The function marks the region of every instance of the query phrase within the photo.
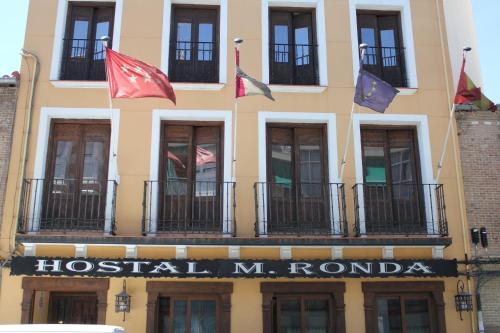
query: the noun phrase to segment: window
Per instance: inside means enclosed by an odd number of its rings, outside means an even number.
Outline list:
[[[190,332],[205,333],[222,333],[229,332],[230,328],[230,313],[231,303],[232,283],[162,282],[147,282],[148,303],[154,306],[148,306],[146,333],[164,333],[171,332],[186,333]]]
[[[269,233],[293,233],[302,232],[306,233],[327,232],[331,229],[330,218],[329,195],[330,191],[328,181],[326,159],[326,125],[307,125],[301,126],[281,124],[267,124],[267,161],[268,221],[267,229]]]
[[[46,179],[33,179],[32,187],[37,190],[43,188],[43,195],[42,214],[40,220],[40,230],[104,230],[106,198],[108,184],[108,164],[110,137],[110,123],[97,121],[79,122],[57,120],[52,122],[51,133],[47,158]]]
[[[420,178],[420,169],[416,139],[415,128],[388,128],[362,127],[361,132],[364,183],[363,188],[365,211],[366,229],[367,233],[427,233],[427,228],[424,216],[424,204],[422,198],[423,188]]]
[[[446,332],[444,317],[444,304],[442,294],[444,290],[444,286],[442,282],[393,282],[389,283],[381,282],[372,283],[366,282],[361,285],[365,296],[365,318],[367,333],[379,333],[400,332],[407,333],[414,332],[429,333]]]
[[[313,332],[318,333],[338,333],[345,332],[344,313],[344,300],[343,295],[345,288],[343,283],[269,283],[265,282],[261,284],[261,291],[263,295],[263,307],[264,333],[292,332],[303,333]]]
[[[173,6],[172,11],[170,46],[170,53],[169,76],[172,82],[197,82],[214,83],[219,81],[219,73],[218,64],[219,60],[218,51],[219,25],[218,27],[219,15],[218,8],[214,7],[191,8],[191,7]]]
[[[269,14],[270,22],[270,29],[269,33],[270,37],[270,84],[277,84],[302,85],[317,85],[319,81],[318,78],[318,65],[315,25],[314,19],[315,15],[314,10],[296,10],[292,11],[271,9]]]
[[[96,293],[60,293],[54,292],[50,294],[48,318],[47,324],[97,324],[97,305],[98,301]]]
[[[359,44],[363,43],[368,45],[363,64],[365,69],[396,87],[408,87],[406,74],[404,46],[402,36],[400,13],[396,12],[370,11],[357,11],[358,36]]]
[[[106,36],[110,36],[110,48],[112,38],[114,21],[115,7],[114,3],[91,3],[69,2],[67,22],[63,48],[63,58],[60,78],[63,80],[106,80],[105,67],[105,50],[101,37]]]
[[[164,123],[163,130],[162,150],[160,159],[159,200],[159,208],[157,224],[157,231],[204,232],[222,232],[223,207],[221,198],[226,189],[221,181],[222,177],[223,125],[219,123],[173,123]]]

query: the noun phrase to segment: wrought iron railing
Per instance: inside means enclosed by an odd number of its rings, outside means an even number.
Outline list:
[[[439,184],[357,184],[353,186],[355,205],[355,235],[425,235],[448,236],[448,224],[447,224],[443,185]]]
[[[405,48],[393,47],[373,47],[367,47],[363,62],[365,69],[371,72],[390,84],[395,87],[408,87],[408,83],[405,58]]]
[[[102,81],[106,80],[105,67],[105,49],[103,41],[99,39],[64,39],[63,57],[61,67],[61,71],[60,80],[91,80]]]
[[[325,184],[319,183],[283,183],[259,182],[254,185],[256,218],[255,230],[256,236],[267,235],[316,235],[320,236],[337,235],[347,236],[347,224],[345,198],[344,184],[336,183]]]
[[[200,181],[192,182],[175,180],[162,182],[154,181],[144,181],[142,231],[143,235],[163,233],[180,234],[217,234],[236,235],[235,210],[236,210],[235,187],[235,182],[220,182]]]
[[[172,53],[170,57],[169,76],[170,81],[175,82],[199,82],[214,83],[219,81],[218,74],[218,44],[214,42],[205,42],[177,41],[173,40],[170,45],[170,49]]]
[[[60,231],[64,232],[79,231],[100,231],[114,234],[116,230],[115,214],[117,182],[113,180],[103,181],[82,179],[62,179],[25,179],[22,186],[20,207],[18,219],[18,232],[22,233],[31,232],[45,232]]]
[[[319,79],[317,49],[317,45],[309,44],[270,44],[270,84],[277,84],[302,85],[319,85]]]

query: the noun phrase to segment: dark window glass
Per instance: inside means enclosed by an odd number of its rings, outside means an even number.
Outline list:
[[[400,17],[400,13],[367,11],[358,11],[357,19],[358,25],[359,44],[363,43],[368,45],[363,64],[365,69],[396,87],[407,87],[407,82],[405,64],[404,48],[402,40]]]
[[[97,324],[97,305],[98,303],[96,295],[91,293],[83,293],[79,294],[71,293],[65,293],[51,292],[50,295],[47,324]]]
[[[113,33],[114,9],[114,3],[108,3],[90,4],[75,2],[70,2],[68,11],[68,15],[63,54],[63,61],[61,67],[61,80],[105,80],[105,52],[103,43],[100,39],[105,36],[110,37],[110,47]]]
[[[314,27],[314,11],[301,11],[297,12],[280,10],[270,10],[270,82],[274,84],[318,85],[317,48]]]
[[[376,302],[377,310],[377,327],[379,333],[432,333],[434,325],[431,314],[429,299],[425,298],[413,298],[410,296],[402,297],[379,297]]]
[[[364,181],[363,190],[365,206],[365,216],[367,232],[397,233],[416,232],[422,232],[426,231],[422,195],[423,190],[419,175],[420,171],[417,150],[417,146],[414,129],[379,129],[365,128],[361,130],[362,142],[363,164]]]
[[[171,44],[170,42],[171,53],[176,57],[171,57],[169,68],[169,77],[172,82],[218,82],[218,9],[214,8],[193,8],[174,6],[172,13]]]
[[[180,298],[160,297],[158,302],[159,306],[157,321],[158,325],[157,333],[214,333],[218,332],[217,313],[218,304],[216,299],[198,299],[194,296],[183,299]]]
[[[330,298],[322,296],[306,295],[302,296],[277,296],[274,300],[274,314],[273,333],[283,332],[290,333],[328,333],[332,332],[333,326],[331,323],[331,316],[332,310],[330,307],[331,302]]]

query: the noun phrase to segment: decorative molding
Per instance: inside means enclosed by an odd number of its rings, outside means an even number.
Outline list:
[[[84,81],[62,80],[51,80],[50,82],[55,88],[76,89],[107,89],[109,84],[105,81]]]
[[[225,86],[225,84],[221,83],[172,83],[172,86],[174,90],[179,91],[218,91],[222,90]]]
[[[398,95],[401,96],[408,96],[416,94],[418,92],[418,88],[397,88],[399,91]]]
[[[74,245],[75,249],[75,258],[87,258],[87,250],[88,248],[86,244],[76,244]]]
[[[292,259],[292,247],[290,246],[280,246],[280,259]]]
[[[37,246],[37,244],[33,243],[24,243],[24,256],[36,256]]]
[[[435,246],[433,247],[432,248],[432,258],[435,259],[443,259],[444,257],[444,246]]]
[[[316,86],[294,85],[269,85],[269,87],[272,92],[281,93],[300,93],[317,94],[321,93],[325,91],[327,87],[325,86]]]
[[[187,259],[187,246],[183,245],[179,245],[175,247],[175,251],[176,259]]]
[[[228,249],[228,255],[229,259],[240,259],[240,246],[229,246]]]
[[[333,246],[331,249],[331,259],[343,259],[343,251],[344,247],[342,246]]]
[[[134,259],[136,259],[137,258],[138,248],[136,245],[126,245],[125,248],[126,252],[125,254],[125,258]]]

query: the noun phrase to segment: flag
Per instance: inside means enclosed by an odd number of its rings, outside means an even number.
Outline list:
[[[384,113],[385,111],[399,91],[386,82],[362,68],[360,68],[357,81],[354,102],[359,105],[367,107],[377,112]]]
[[[249,76],[239,68],[239,51],[236,47],[236,98],[241,97],[255,95],[263,95],[268,98],[274,101],[271,91],[267,85]]]
[[[176,101],[176,96],[167,76],[157,68],[131,57],[121,54],[106,47],[106,69],[110,93],[112,98],[131,98],[154,97],[165,98],[170,99],[175,105]]]
[[[465,57],[464,55],[456,94],[455,98],[454,103],[458,105],[471,105],[475,107],[480,110],[489,110],[493,112],[497,111],[497,106],[490,100],[486,96],[482,94],[480,87],[476,87],[474,83],[470,78],[465,72]]]

